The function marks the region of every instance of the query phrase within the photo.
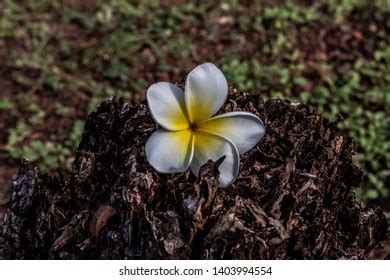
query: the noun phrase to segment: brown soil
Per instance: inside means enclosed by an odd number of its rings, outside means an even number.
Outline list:
[[[340,132],[335,124],[315,113],[305,105],[292,104],[283,100],[269,100],[265,104],[261,98],[230,89],[229,100],[221,112],[241,110],[249,111],[259,116],[265,123],[267,134],[257,146],[241,157],[240,175],[235,183],[227,189],[218,188],[218,162],[205,164],[197,180],[189,171],[176,175],[162,175],[155,172],[145,160],[144,143],[156,128],[145,103],[131,106],[115,98],[103,103],[88,119],[80,145],[75,155],[75,161],[71,175],[65,178],[59,173],[41,175],[26,164],[21,168],[6,212],[0,244],[0,258],[35,259],[39,258],[72,259],[322,259],[362,259],[385,238],[387,225],[384,215],[378,207],[364,205],[355,199],[353,189],[361,184],[362,172],[352,161],[355,150],[350,138]]]

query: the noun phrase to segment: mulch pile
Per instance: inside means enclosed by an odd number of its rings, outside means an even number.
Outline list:
[[[362,172],[352,161],[355,148],[350,138],[338,130],[336,124],[319,115],[303,104],[293,104],[284,100],[269,100],[265,103],[260,97],[238,92],[230,87],[229,98],[222,112],[244,110],[257,114],[264,122],[268,132],[257,146],[241,157],[240,174],[235,183],[226,189],[218,188],[218,163],[209,162],[202,168],[198,179],[188,171],[177,175],[157,174],[146,161],[144,147],[147,139],[156,128],[145,103],[130,105],[116,98],[103,102],[97,110],[89,115],[81,142],[75,154],[75,162],[70,176],[66,178],[59,173],[42,174],[24,162],[14,183],[11,197],[5,213],[0,240],[0,258],[7,259],[238,259],[362,259],[386,237],[387,222],[381,210],[374,206],[366,206],[355,199],[353,189],[361,184]]]

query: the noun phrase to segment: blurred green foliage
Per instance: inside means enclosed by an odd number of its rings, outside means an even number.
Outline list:
[[[245,1],[250,3],[242,4],[237,0],[188,2],[180,5],[170,4],[176,2],[147,0],[133,1],[95,1],[4,0],[0,7],[0,50],[7,72],[6,78],[12,81],[12,90],[0,98],[0,112],[12,115],[18,122],[9,121],[5,148],[11,158],[27,157],[44,169],[66,165],[81,136],[85,116],[107,97],[117,95],[128,100],[137,95],[142,96],[150,83],[162,80],[181,82],[191,68],[207,60],[220,65],[229,82],[241,90],[261,94],[264,98],[279,97],[310,104],[333,120],[341,116],[340,128],[345,129],[356,141],[358,148],[357,162],[366,170],[366,184],[359,196],[372,199],[390,196],[389,185],[390,155],[390,76],[389,72],[390,52],[388,29],[389,8],[385,0],[368,1],[360,0],[330,0],[314,1],[309,5],[298,3],[303,1],[283,1],[276,5],[265,4],[272,1]]]

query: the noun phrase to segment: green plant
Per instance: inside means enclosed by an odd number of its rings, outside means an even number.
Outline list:
[[[5,111],[10,110],[13,106],[9,99],[6,97],[0,97],[0,111]]]

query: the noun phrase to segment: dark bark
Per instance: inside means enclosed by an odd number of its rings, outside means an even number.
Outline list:
[[[355,150],[352,140],[337,129],[336,124],[320,116],[304,105],[296,105],[283,100],[270,100],[264,103],[261,98],[230,89],[229,99],[222,111],[246,110],[258,115],[265,123],[267,134],[257,146],[241,157],[240,175],[235,183],[227,189],[218,188],[218,162],[205,164],[197,180],[189,171],[176,175],[164,175],[156,173],[145,159],[144,148],[147,139],[156,128],[145,103],[131,106],[116,98],[104,102],[88,118],[80,145],[75,154],[75,161],[71,175],[65,179],[59,173],[41,174],[23,162],[13,186],[12,195],[4,217],[0,249],[0,258],[17,259],[202,259],[361,259],[385,237],[387,224],[383,214],[379,208],[366,206],[355,199],[353,188],[359,187],[363,173],[352,161]]]

